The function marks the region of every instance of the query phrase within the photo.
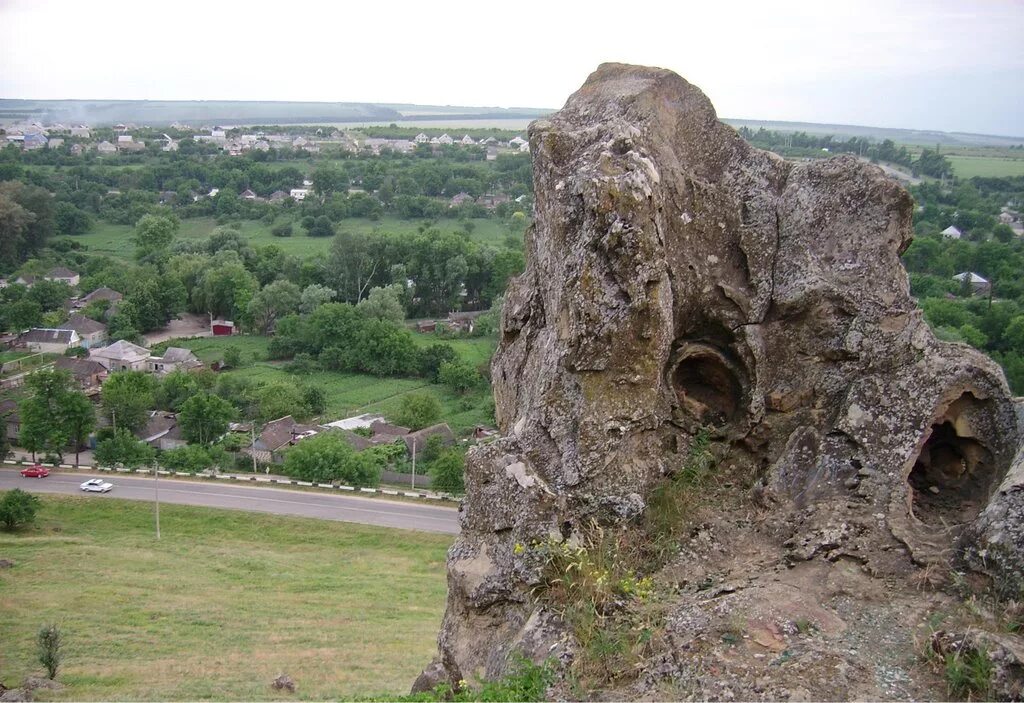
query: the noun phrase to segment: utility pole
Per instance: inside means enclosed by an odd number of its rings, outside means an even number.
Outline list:
[[[253,469],[254,476],[257,472],[257,465],[255,445],[255,435],[254,431],[255,425],[255,420],[253,420],[251,426],[251,445],[250,449],[251,453]]]
[[[155,496],[155,512],[156,534],[157,540],[160,540],[161,536],[160,529],[159,504],[159,485],[158,481],[159,475],[159,463],[154,459]]]
[[[414,436],[412,447],[412,490],[415,491],[416,489],[415,483],[416,471],[416,439]]]

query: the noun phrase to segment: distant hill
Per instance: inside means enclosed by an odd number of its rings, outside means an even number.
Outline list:
[[[528,108],[512,108],[330,102],[221,101],[38,100],[0,99],[0,123],[27,120],[107,126],[122,123],[158,126],[179,122],[197,126],[207,124],[285,124],[390,121],[399,122],[425,118],[480,119],[531,118],[549,114],[551,110]]]
[[[0,99],[0,124],[26,120],[107,126],[119,123],[160,126],[178,122],[193,125],[377,123],[383,122],[412,123],[429,121],[434,127],[445,121],[462,123],[467,121],[520,119],[526,121],[552,113],[551,109],[516,107],[442,106],[392,103],[252,101],[49,100]],[[942,132],[938,131],[780,121],[722,118],[725,122],[735,127],[763,128],[783,132],[804,132],[838,137],[868,137],[879,141],[889,139],[901,144],[960,146],[988,146],[1007,147],[1024,143],[1024,137]]]
[[[847,125],[723,118],[723,121],[737,128],[745,126],[755,131],[760,128],[781,132],[805,132],[809,134],[831,135],[837,138],[864,137],[879,141],[890,139],[895,143],[928,146],[939,144],[946,146],[987,146],[1006,147],[1024,144],[1024,137],[1019,137],[952,132]]]

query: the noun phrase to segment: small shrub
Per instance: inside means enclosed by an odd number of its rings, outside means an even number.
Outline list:
[[[48,676],[51,680],[55,679],[60,665],[63,659],[63,635],[59,626],[51,623],[43,626],[38,633],[38,660],[45,668]]]
[[[4,495],[0,502],[0,522],[6,530],[12,530],[34,523],[40,500],[35,496],[16,487]]]

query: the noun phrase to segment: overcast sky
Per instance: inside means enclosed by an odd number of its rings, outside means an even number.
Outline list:
[[[178,0],[172,2],[85,0],[0,0],[0,98],[317,100],[501,106],[559,107],[601,61],[657,65],[676,71],[706,91],[722,117],[805,121],[946,130],[1024,136],[1024,0],[710,1],[661,0],[481,2],[477,0],[403,2]]]

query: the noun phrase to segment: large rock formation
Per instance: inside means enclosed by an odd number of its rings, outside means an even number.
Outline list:
[[[999,367],[970,347],[936,341],[915,306],[899,256],[910,243],[912,199],[877,168],[848,156],[796,164],[754,148],[718,119],[702,91],[665,69],[603,64],[555,115],[530,125],[536,197],[535,222],[527,237],[527,270],[509,286],[492,376],[502,439],[469,454],[461,536],[448,554],[449,596],[436,661],[416,685],[500,676],[513,649],[535,658],[572,657],[572,632],[533,594],[540,574],[527,546],[550,540],[574,540],[586,525],[635,525],[654,488],[679,469],[699,428],[710,428],[722,468],[745,494],[751,486],[761,506],[756,527],[730,529],[731,540],[746,529],[759,537],[757,570],[779,572],[796,564],[855,564],[863,578],[902,583],[916,571],[963,556],[985,568],[972,535],[995,535],[1011,568],[1020,567],[1020,527],[1006,527],[1006,516],[1020,516],[1019,471],[1006,478],[1020,441],[1018,413]],[[696,551],[682,570],[707,571]],[[1002,483],[998,505],[985,508]],[[767,586],[762,599],[779,601]]]

